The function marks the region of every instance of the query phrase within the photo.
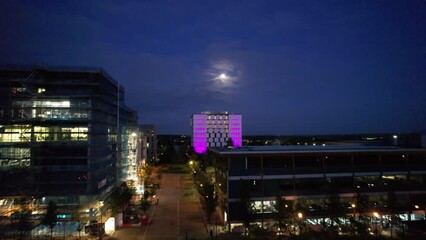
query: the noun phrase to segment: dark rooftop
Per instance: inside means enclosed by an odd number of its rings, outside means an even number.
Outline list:
[[[303,146],[295,145],[283,145],[279,146],[247,146],[236,148],[211,148],[214,152],[225,155],[230,154],[245,154],[268,153],[289,153],[320,152],[363,152],[386,151],[390,152],[395,151],[426,151],[426,149],[416,148],[409,148],[397,146],[377,146],[355,145],[308,145],[310,146],[302,145]]]

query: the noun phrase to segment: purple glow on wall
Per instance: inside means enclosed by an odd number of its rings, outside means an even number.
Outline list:
[[[233,142],[233,146],[236,147],[241,147],[242,145],[242,116],[238,114],[230,114],[229,117],[229,135]]]
[[[200,114],[192,114],[192,145],[195,152],[201,154],[206,153],[209,147],[226,147],[226,140],[231,139],[233,143],[233,147],[242,147],[242,114],[228,114],[228,112],[203,112]]]
[[[197,154],[202,154],[207,152],[207,115],[201,114],[194,114],[192,117],[192,122],[193,134],[192,139],[194,150]]]

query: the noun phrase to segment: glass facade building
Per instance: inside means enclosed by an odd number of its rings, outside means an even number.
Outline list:
[[[0,68],[0,197],[21,196],[33,197],[36,204],[45,204],[50,199],[64,205],[83,204],[107,195],[113,186],[122,178],[128,155],[128,126],[136,124],[137,118],[136,113],[126,107],[124,103],[124,89],[100,68],[68,67],[4,67]]]

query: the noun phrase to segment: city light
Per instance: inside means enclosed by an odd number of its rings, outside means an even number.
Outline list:
[[[303,218],[303,213],[299,212],[298,214],[298,218],[301,219]]]
[[[373,212],[373,216],[377,218],[379,218],[380,217],[379,213],[375,212]]]
[[[111,217],[105,222],[105,232],[109,233],[110,234],[114,232],[115,230],[115,218]]]

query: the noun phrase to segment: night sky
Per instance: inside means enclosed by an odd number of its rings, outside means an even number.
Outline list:
[[[243,135],[285,135],[371,133],[400,133],[426,129],[426,1],[422,0],[288,1],[186,1],[182,0],[160,1],[40,1],[0,0],[0,64],[33,64],[91,66],[100,66],[125,87],[127,105],[138,111],[140,123],[157,123],[159,134],[190,134],[190,115],[203,111],[227,111],[243,114]]]

